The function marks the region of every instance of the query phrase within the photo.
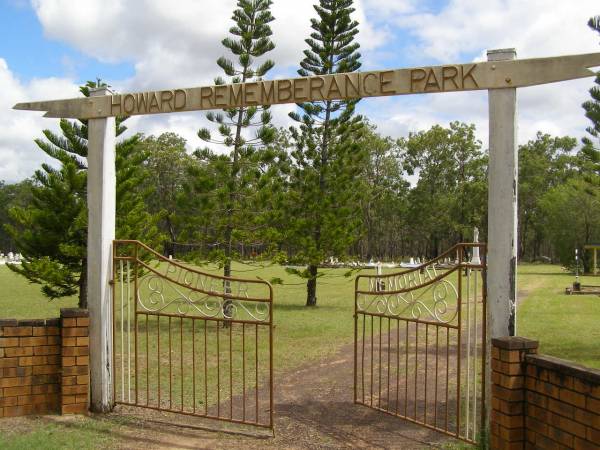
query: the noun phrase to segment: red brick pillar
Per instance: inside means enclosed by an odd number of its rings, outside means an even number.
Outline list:
[[[62,364],[61,395],[61,414],[87,413],[89,405],[89,339],[88,335],[89,321],[89,315],[87,310],[72,308],[61,308],[61,324],[62,346],[61,360]]]
[[[529,339],[518,337],[506,337],[502,338],[492,339],[492,395],[491,404],[492,408],[490,428],[491,434],[491,449],[508,450],[524,449],[526,440],[525,415],[525,382],[526,370],[524,360],[526,354],[537,354],[538,342]]]

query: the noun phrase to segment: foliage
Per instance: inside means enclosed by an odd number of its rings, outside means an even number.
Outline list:
[[[297,273],[307,279],[307,305],[313,306],[317,303],[316,288],[318,275],[318,266],[326,257],[343,257],[352,243],[357,239],[361,227],[360,212],[360,182],[361,167],[367,160],[368,150],[357,143],[365,130],[361,116],[353,116],[358,100],[326,101],[298,104],[301,113],[292,112],[289,116],[299,124],[290,129],[294,146],[291,153],[292,169],[290,174],[286,238],[294,250],[294,262],[307,265],[306,269]],[[361,67],[359,45],[354,39],[358,32],[358,23],[350,18],[354,10],[352,0],[320,0],[319,4],[314,6],[318,18],[311,19],[312,34],[305,41],[308,45],[298,71],[300,76],[323,75],[356,71]]]
[[[519,257],[532,260],[536,260],[548,250],[546,210],[542,208],[541,200],[548,190],[561,185],[574,176],[577,170],[575,157],[571,155],[576,146],[576,139],[569,137],[555,137],[538,132],[536,138],[519,147],[519,186],[518,190],[519,200],[518,207],[519,233]],[[546,244],[545,249],[542,244]]]
[[[11,207],[16,206],[22,207],[31,201],[31,194],[32,180],[26,179],[20,182],[12,184],[7,184],[3,181],[0,181],[0,252],[7,253],[16,251],[16,247],[14,241],[4,228],[4,226],[10,223],[9,211]]]
[[[590,270],[591,256],[583,251],[583,245],[587,243],[598,242],[600,238],[600,213],[598,213],[600,197],[600,149],[598,145],[600,141],[600,74],[595,79],[595,86],[589,90],[591,99],[587,101],[582,105],[591,124],[587,129],[589,135],[582,139],[582,146],[576,157],[568,161],[573,167],[568,168],[569,173],[562,174],[555,186],[543,196],[543,207],[546,213],[545,224],[553,248],[560,262],[566,266],[570,267],[574,265],[574,250],[578,249],[583,261],[585,271]],[[588,25],[594,30],[600,33],[600,15],[590,19]],[[551,178],[553,173],[538,172],[538,177]]]
[[[408,138],[399,139],[398,144],[405,171],[410,175],[418,174],[418,181],[409,194],[409,229],[417,252],[428,257],[434,257],[455,243],[471,238],[473,228],[477,226],[485,234],[485,219],[487,212],[487,180],[486,176],[487,158],[481,149],[481,144],[475,137],[475,126],[453,121],[448,129],[435,124],[430,130],[408,134]]]
[[[583,246],[587,243],[600,241],[600,190],[590,188],[589,184],[580,176],[569,180],[565,183],[551,189],[542,197],[542,205],[545,215],[545,225],[559,261],[566,266],[571,267],[574,262],[574,250],[578,248],[580,256],[584,254]],[[584,259],[584,268],[587,272],[590,267],[588,259]]]
[[[193,199],[190,206],[209,212],[199,224],[198,238],[213,247],[212,258],[220,261],[223,266],[225,276],[230,276],[232,259],[235,255],[235,243],[251,244],[261,239],[261,232],[266,232],[264,214],[270,192],[276,192],[273,188],[277,181],[273,176],[277,171],[276,164],[284,157],[269,146],[276,140],[276,131],[271,124],[271,113],[268,107],[241,106],[218,113],[209,112],[205,117],[217,127],[221,140],[214,139],[209,129],[205,128],[198,131],[198,136],[208,143],[224,145],[230,152],[226,155],[207,148],[194,152],[197,163],[190,172],[194,179],[190,185]],[[232,16],[235,25],[229,30],[232,37],[223,38],[222,45],[237,58],[237,64],[225,57],[220,57],[216,62],[233,84],[260,80],[275,66],[271,59],[258,60],[276,47],[270,38],[272,34],[270,24],[274,19],[270,13],[271,0],[239,0]],[[220,77],[215,80],[216,85],[224,84],[225,80]],[[249,130],[254,130],[254,136],[248,136]]]
[[[582,153],[583,158],[589,163],[591,170],[591,182],[599,186],[600,184],[600,89],[600,72],[596,77],[595,82],[596,86],[592,87],[589,92],[591,99],[587,101],[582,105],[585,111],[585,116],[593,123],[586,129],[591,137],[584,137],[582,140],[583,144]],[[591,17],[588,23],[590,28],[600,33],[600,16]]]
[[[189,215],[186,206],[181,204],[184,193],[184,187],[189,181],[188,171],[193,163],[193,158],[186,151],[186,140],[175,133],[169,132],[156,137],[152,136],[141,139],[140,146],[146,155],[144,163],[145,175],[144,185],[146,190],[153,194],[146,196],[146,206],[149,212],[161,218],[159,222],[162,233],[168,236],[171,242],[177,242],[182,230]],[[173,251],[168,253],[174,255]]]
[[[360,178],[362,183],[360,189],[364,195],[359,199],[362,211],[362,218],[365,232],[357,244],[357,249],[352,253],[360,255],[362,260],[369,260],[374,257],[389,259],[405,253],[405,246],[410,237],[406,231],[408,200],[408,196],[410,185],[404,177],[397,142],[388,137],[383,137],[378,134],[374,126],[369,124],[358,145],[364,148],[369,152],[368,159],[364,164]]]
[[[14,224],[8,224],[7,229],[24,258],[22,265],[10,265],[10,269],[26,277],[29,281],[42,285],[43,294],[52,299],[78,294],[80,307],[87,307],[87,271],[86,262],[87,240],[87,121],[69,121],[62,118],[60,122],[61,136],[49,130],[42,131],[46,139],[36,139],[37,146],[59,164],[58,169],[46,163],[35,173],[31,190],[31,202],[24,206],[14,206],[9,213]],[[158,236],[154,218],[145,211],[143,198],[135,189],[141,182],[143,175],[140,168],[146,156],[138,150],[139,136],[135,135],[118,143],[116,147],[117,195],[117,238],[135,238],[144,240],[152,245]],[[79,89],[84,96],[90,96],[90,89],[99,86],[100,81],[88,83]],[[127,130],[123,124],[124,118],[118,118],[116,122],[116,134],[120,135]]]

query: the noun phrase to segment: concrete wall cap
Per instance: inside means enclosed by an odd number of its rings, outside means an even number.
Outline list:
[[[73,308],[62,308],[61,307],[60,312],[61,317],[68,318],[85,317],[89,317],[89,313],[87,309]]]
[[[535,349],[539,347],[539,342],[537,341],[522,337],[514,336],[507,336],[509,337],[493,338],[492,341],[492,345],[499,348],[509,350],[524,350]]]

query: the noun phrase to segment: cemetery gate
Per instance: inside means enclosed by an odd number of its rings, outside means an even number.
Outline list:
[[[200,271],[164,257],[138,241],[114,241],[113,246],[113,403],[270,428],[273,428],[272,346],[272,286],[264,280],[228,278]]]
[[[90,323],[90,406],[93,411],[108,412],[117,398],[122,403],[173,410],[173,393],[181,395],[180,413],[222,418],[221,363],[222,339],[229,342],[230,399],[241,393],[240,417],[231,404],[228,420],[272,425],[271,351],[272,347],[272,296],[268,282],[226,279],[198,272],[165,260],[156,268],[131,251],[153,252],[137,242],[114,242],[116,217],[115,122],[117,116],[141,115],[405,95],[487,90],[489,106],[489,154],[488,209],[489,272],[484,264],[469,264],[465,258],[466,243],[452,249],[460,263],[438,274],[435,262],[397,276],[359,277],[356,290],[355,359],[362,358],[355,371],[355,401],[423,424],[470,441],[479,426],[484,378],[479,364],[485,357],[485,289],[491,301],[487,327],[491,337],[514,336],[516,316],[517,210],[517,89],[567,80],[597,76],[592,68],[600,66],[600,53],[593,53],[517,60],[515,49],[488,50],[486,62],[347,73],[134,93],[115,94],[106,87],[90,91],[90,97],[17,103],[15,109],[45,112],[45,117],[83,119],[88,121],[88,229],[87,270]],[[219,390],[204,389],[204,403],[199,402],[196,388],[184,383],[189,367],[181,365],[179,387],[173,381],[172,351],[169,355],[169,401],[165,400],[160,333],[169,335],[168,346],[171,351],[172,325],[179,325],[181,352],[189,351],[187,335],[195,353],[198,333],[206,333],[206,350],[200,358]],[[247,418],[246,373],[250,354],[255,356],[255,418]],[[396,362],[396,392],[382,388],[382,370],[391,371],[391,350],[405,354],[405,367]],[[261,374],[267,374],[269,419],[262,421],[258,387]],[[365,342],[374,330],[387,331],[388,337],[373,357],[377,344],[372,338],[365,351]],[[405,387],[405,397],[400,397],[399,374],[415,376],[414,393]],[[444,385],[438,373],[466,375],[466,384]],[[255,350],[247,351],[248,333],[255,331]],[[268,294],[246,294],[246,287],[269,290]],[[420,382],[419,374],[430,375],[430,364],[435,364],[434,376]],[[216,352],[208,345],[209,335],[220,346]],[[365,369],[375,373],[366,388]],[[262,347],[260,334],[266,334],[269,344]],[[440,296],[456,297],[451,305]],[[114,254],[124,246],[130,248],[130,252]],[[466,285],[459,274],[462,270],[467,273]],[[433,419],[429,408],[433,392]],[[155,361],[150,358],[156,344]],[[192,405],[184,404],[191,394]],[[241,338],[241,348],[233,345]],[[428,352],[432,344],[436,356]]]
[[[435,259],[407,271],[385,275],[361,275],[356,278],[355,295],[354,402],[407,420],[470,442],[476,442],[485,422],[485,410],[486,274],[485,244],[463,244],[455,246]],[[477,255],[477,249],[481,249],[481,260]],[[469,260],[468,252],[475,255]]]

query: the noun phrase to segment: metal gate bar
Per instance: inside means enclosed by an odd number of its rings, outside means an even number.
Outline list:
[[[485,367],[485,244],[465,244],[457,245],[437,258],[411,270],[385,275],[361,275],[356,278],[355,293],[354,402],[396,416],[469,442],[477,442],[484,421]],[[484,259],[469,261],[467,253],[475,248],[482,250]]]
[[[228,278],[200,271],[164,257],[138,241],[115,241],[113,251],[113,331],[114,403],[267,428],[273,428],[272,347],[272,289],[269,283],[256,279]]]

